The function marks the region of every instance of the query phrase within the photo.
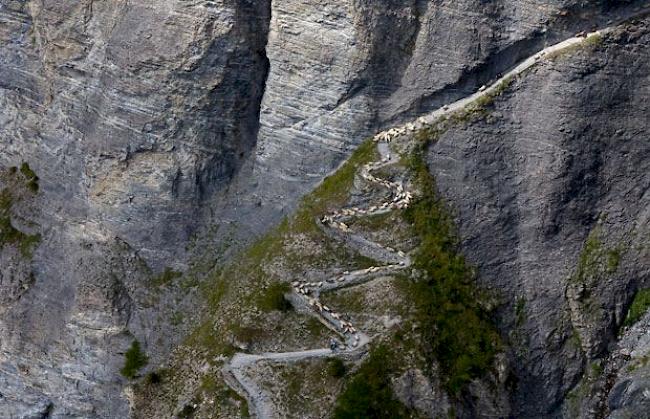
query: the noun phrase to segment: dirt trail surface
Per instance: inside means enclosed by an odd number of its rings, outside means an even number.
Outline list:
[[[237,353],[224,368],[223,372],[227,383],[246,398],[257,419],[277,417],[269,397],[252,378],[248,377],[245,370],[252,365],[260,361],[295,362],[307,359],[330,357],[359,352],[368,344],[370,338],[347,320],[345,315],[321,303],[319,297],[321,293],[361,284],[372,280],[384,274],[403,269],[410,265],[410,258],[401,251],[383,246],[351,232],[350,228],[344,221],[354,217],[383,214],[393,210],[406,208],[413,199],[412,193],[407,190],[401,182],[392,182],[373,176],[373,171],[398,163],[399,159],[390,153],[388,145],[392,137],[378,137],[374,138],[378,145],[380,160],[363,165],[360,175],[365,181],[390,189],[391,197],[388,201],[366,208],[352,207],[339,210],[323,217],[319,222],[321,228],[343,234],[356,243],[356,247],[363,248],[363,255],[387,264],[345,273],[321,282],[309,282],[297,281],[292,283],[293,290],[291,300],[295,306],[306,307],[324,324],[341,338],[335,350],[328,348],[290,352],[251,354]]]
[[[523,61],[489,86],[484,86],[472,95],[438,109],[409,123],[377,134],[373,140],[377,145],[379,160],[364,165],[358,175],[366,182],[387,188],[391,193],[391,198],[384,202],[365,208],[356,207],[344,208],[319,219],[320,226],[334,237],[342,238],[346,245],[352,244],[365,255],[386,264],[351,272],[320,282],[293,282],[291,300],[295,306],[309,309],[318,319],[341,338],[337,349],[323,348],[302,351],[254,354],[238,353],[222,368],[226,383],[247,400],[251,414],[260,419],[279,417],[270,398],[255,380],[246,374],[246,369],[261,361],[292,363],[307,359],[334,357],[361,353],[370,341],[369,337],[347,320],[347,316],[321,303],[319,297],[322,292],[328,292],[365,283],[386,274],[407,268],[411,262],[409,257],[401,251],[389,248],[354,233],[346,223],[349,219],[388,213],[393,210],[407,208],[413,199],[413,192],[408,190],[402,182],[394,182],[372,175],[375,170],[400,163],[398,156],[390,154],[389,143],[399,137],[411,134],[447,116],[463,109],[480,98],[498,93],[504,83],[534,66],[547,55],[564,50],[611,32],[621,22],[616,22],[612,26],[580,36],[573,37],[539,51]],[[636,16],[649,13],[650,6],[646,6]]]

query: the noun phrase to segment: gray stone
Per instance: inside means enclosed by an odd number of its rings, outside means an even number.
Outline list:
[[[555,59],[514,82],[515,86],[494,103],[499,119],[482,118],[451,128],[429,149],[427,160],[440,192],[456,215],[464,254],[478,267],[481,285],[499,294],[504,304],[498,311],[498,325],[510,341],[510,364],[518,383],[512,397],[515,417],[553,417],[560,414],[558,408],[569,391],[578,383],[587,363],[606,355],[610,344],[614,341],[635,289],[648,285],[650,270],[648,239],[650,231],[650,165],[648,89],[650,69],[647,48],[650,38],[646,20],[636,25],[611,36],[604,44]],[[576,276],[589,234],[596,241],[595,260],[580,279]],[[613,396],[612,404],[635,397],[622,390]],[[615,251],[621,256],[608,267],[608,252]],[[517,301],[523,301],[522,318],[517,320]],[[632,134],[627,140],[615,135],[618,129]]]
[[[537,1],[348,1],[234,0],[204,1],[152,0],[133,2],[81,0],[1,1],[0,7],[0,166],[9,167],[28,162],[40,178],[40,190],[31,208],[18,208],[16,214],[41,233],[43,241],[30,262],[18,262],[11,248],[1,252],[0,409],[18,417],[49,414],[53,417],[126,417],[129,407],[119,372],[124,352],[135,335],[154,360],[163,357],[184,332],[163,321],[174,307],[193,314],[192,293],[181,291],[154,304],[146,283],[166,266],[183,270],[204,249],[218,248],[233,235],[243,243],[265,231],[295,207],[297,199],[340,164],[362,140],[380,128],[413,117],[468,94],[541,46],[594,24],[619,17],[628,2]],[[571,264],[591,222],[580,212],[594,201],[609,202],[610,195],[575,202],[569,198],[582,181],[599,183],[600,166],[573,169],[572,156],[601,156],[615,151],[573,138],[587,128],[568,120],[573,137],[564,139],[568,151],[538,155],[550,159],[548,176],[566,176],[564,196],[549,188],[548,234],[568,222],[582,227],[571,233],[570,249],[551,249],[540,262],[556,269],[556,258]],[[625,170],[643,167],[637,146],[645,124],[641,113],[636,122],[625,122],[627,157],[602,159],[603,167],[622,163]],[[562,353],[571,313],[560,309],[525,327],[543,326],[540,332],[555,344],[552,354]],[[542,401],[555,403],[578,375],[578,349],[552,369],[561,390],[544,389]],[[612,220],[627,220],[641,202],[643,188],[626,171],[617,181],[634,187],[620,207],[606,206]],[[548,307],[559,298],[561,281],[546,278],[538,296],[531,284],[516,291]],[[499,260],[529,266],[538,249],[531,245],[514,255],[476,255],[495,267]],[[616,86],[604,71],[601,86],[593,81],[593,99],[603,95],[616,111]],[[500,219],[488,198],[476,205],[484,219],[497,218],[503,223],[520,209],[511,201]],[[566,77],[558,75],[546,89],[565,87],[572,77],[589,77],[572,68]],[[509,160],[486,162],[491,170],[523,157],[500,147]],[[518,176],[494,173],[512,184],[521,183],[530,172],[523,171]],[[542,108],[549,119],[559,98],[549,95]],[[519,239],[508,227],[496,237]],[[466,247],[471,254],[476,237],[469,233]],[[557,356],[534,353],[553,365]],[[620,289],[611,296],[623,303],[627,298]],[[563,103],[569,109],[587,105],[579,101]],[[520,106],[535,104],[532,93]],[[603,326],[611,335],[613,316]],[[18,373],[20,364],[26,366],[30,374]],[[505,191],[504,200],[514,199],[514,193]],[[200,246],[187,246],[198,235]],[[529,187],[544,190],[541,180]],[[588,345],[601,351],[597,339]],[[514,135],[509,125],[501,135]],[[629,34],[633,42],[643,31]]]

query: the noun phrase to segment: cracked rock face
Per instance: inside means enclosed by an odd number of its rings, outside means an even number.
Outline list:
[[[272,2],[271,22],[267,50],[270,68],[265,94],[261,103],[260,128],[254,159],[249,160],[233,184],[232,193],[221,199],[216,222],[234,222],[243,236],[258,234],[295,207],[296,197],[305,193],[330,172],[363,140],[395,122],[410,119],[468,95],[506,69],[549,43],[571,36],[578,30],[604,23],[615,16],[623,2],[610,3],[611,10],[602,4],[569,1],[553,2],[486,2],[474,0],[433,2],[421,0],[341,1],[337,2],[278,0]]]
[[[13,265],[2,269],[2,290],[12,291],[4,295],[0,325],[0,411],[14,417],[40,417],[49,412],[56,417],[126,417],[129,408],[120,391],[125,382],[118,373],[131,333],[138,331],[140,340],[151,333],[140,325],[155,329],[155,313],[143,315],[134,295],[148,281],[148,272],[133,262],[145,260],[153,266],[183,264],[183,251],[206,197],[226,184],[255,144],[260,100],[268,67],[264,51],[268,21],[268,3],[254,1],[187,2],[158,0],[133,2],[84,0],[72,1],[9,1],[0,3],[0,142],[0,164],[7,167],[27,162],[39,177],[38,212],[19,214],[40,225],[43,240],[29,267],[15,263],[7,250],[0,259]],[[17,299],[15,290],[23,287],[17,274],[25,270],[34,275],[34,285]]]
[[[174,240],[186,241],[195,214],[206,194],[223,186],[255,143],[259,104],[268,65],[264,53],[268,12],[263,2],[222,2],[210,4],[169,1],[123,2],[76,1],[4,2],[0,13],[6,24],[0,61],[3,77],[1,130],[3,144],[0,161],[9,167],[26,160],[39,175],[50,218],[56,211],[70,224],[93,224],[102,236],[119,236],[132,243],[152,262],[172,255],[178,248]]]
[[[602,358],[615,338],[635,289],[647,287],[650,274],[648,246],[650,195],[650,163],[648,90],[650,69],[646,47],[650,38],[647,19],[610,36],[600,45],[546,62],[515,82],[503,98],[498,99],[490,113],[473,122],[465,122],[443,134],[429,150],[428,162],[441,194],[456,212],[465,255],[478,267],[482,285],[498,293],[504,302],[498,314],[500,327],[512,344],[510,356],[518,386],[513,396],[514,416],[556,415],[560,403],[584,373],[587,363]],[[615,407],[632,401],[619,386],[610,396],[610,404]]]
[[[43,240],[30,261],[18,260],[16,249],[6,248],[0,254],[0,408],[17,417],[44,416],[125,417],[129,409],[118,370],[134,333],[150,354],[159,355],[177,336],[161,327],[156,309],[145,308],[138,294],[152,275],[145,263],[156,272],[167,266],[183,268],[194,255],[186,249],[189,240],[209,223],[232,226],[241,240],[263,232],[294,207],[297,199],[339,164],[365,138],[391,123],[413,117],[465,95],[543,45],[614,17],[629,2],[536,1],[353,1],[233,0],[205,1],[148,0],[134,2],[81,0],[11,1],[0,2],[0,165],[6,168],[28,162],[41,180],[33,208],[19,208],[17,215],[38,227]],[[615,317],[603,321],[576,321],[582,309],[576,308],[544,323],[550,340],[564,340],[565,325],[573,320],[589,354],[602,352],[597,336],[604,330],[611,335]],[[593,221],[583,221],[576,210],[550,212],[553,225],[577,224],[573,248],[561,257],[570,262]],[[567,389],[580,368],[572,359],[566,373],[559,373]],[[555,290],[539,297],[542,305],[560,298]],[[618,305],[630,296],[622,291],[605,304]],[[557,98],[549,94],[546,112],[553,115]],[[547,390],[543,400],[557,400],[562,391]],[[572,82],[557,75],[556,96],[562,83]],[[551,172],[571,179],[572,171]],[[582,169],[600,173],[601,166]],[[569,354],[579,360],[579,349]],[[582,106],[578,100],[565,106]],[[225,234],[213,240],[225,242]]]

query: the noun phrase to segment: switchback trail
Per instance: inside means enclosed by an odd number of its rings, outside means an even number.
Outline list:
[[[321,303],[319,297],[321,293],[361,284],[372,280],[384,274],[404,269],[410,265],[410,258],[401,251],[393,249],[352,234],[345,221],[353,217],[379,215],[398,209],[406,208],[413,198],[412,193],[406,190],[402,182],[393,182],[381,179],[371,174],[375,170],[398,163],[399,159],[390,154],[388,143],[391,137],[376,137],[380,160],[363,165],[360,175],[366,181],[391,190],[391,198],[387,201],[368,208],[351,207],[345,208],[325,216],[318,222],[323,229],[333,229],[363,243],[366,255],[386,264],[346,273],[320,282],[311,282],[297,281],[292,283],[293,291],[292,300],[294,305],[308,307],[326,326],[340,337],[342,344],[336,352],[328,348],[290,352],[254,354],[236,353],[223,370],[227,383],[245,397],[257,418],[268,418],[277,417],[270,399],[256,382],[245,374],[245,369],[255,363],[265,360],[280,362],[295,362],[306,359],[330,357],[360,351],[365,347],[370,340],[368,336],[354,326],[344,315]]]
[[[255,354],[237,353],[223,368],[223,374],[227,384],[247,400],[251,414],[260,419],[274,418],[278,417],[270,397],[253,378],[246,375],[245,370],[260,361],[270,361],[292,363],[307,359],[332,357],[360,353],[370,341],[369,337],[347,320],[345,315],[321,303],[319,297],[322,292],[330,292],[341,288],[354,286],[371,281],[383,274],[399,271],[409,266],[411,262],[409,256],[400,251],[373,242],[352,232],[346,221],[352,218],[384,214],[394,210],[408,208],[413,198],[413,192],[408,190],[402,182],[392,182],[373,175],[374,170],[399,163],[399,157],[390,154],[389,143],[398,137],[411,134],[443,118],[463,109],[480,98],[497,94],[505,82],[534,66],[547,54],[560,52],[613,30],[618,24],[581,36],[573,37],[539,51],[523,61],[488,87],[484,86],[472,95],[440,108],[416,120],[377,134],[373,140],[377,145],[379,160],[364,165],[359,174],[363,181],[386,188],[391,192],[391,199],[367,208],[354,207],[341,209],[322,218],[319,222],[322,228],[333,230],[335,236],[345,235],[349,241],[360,243],[369,257],[385,264],[351,272],[345,272],[340,276],[320,282],[293,281],[292,301],[294,305],[306,307],[324,324],[341,338],[342,344],[335,352],[328,348],[299,351]],[[634,15],[639,16],[648,13],[649,5]]]

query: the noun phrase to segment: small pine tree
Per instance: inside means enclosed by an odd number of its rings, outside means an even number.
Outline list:
[[[125,362],[124,367],[120,370],[121,374],[127,378],[132,379],[136,377],[139,370],[146,366],[148,362],[148,358],[145,353],[141,350],[139,342],[135,339],[125,354]]]

